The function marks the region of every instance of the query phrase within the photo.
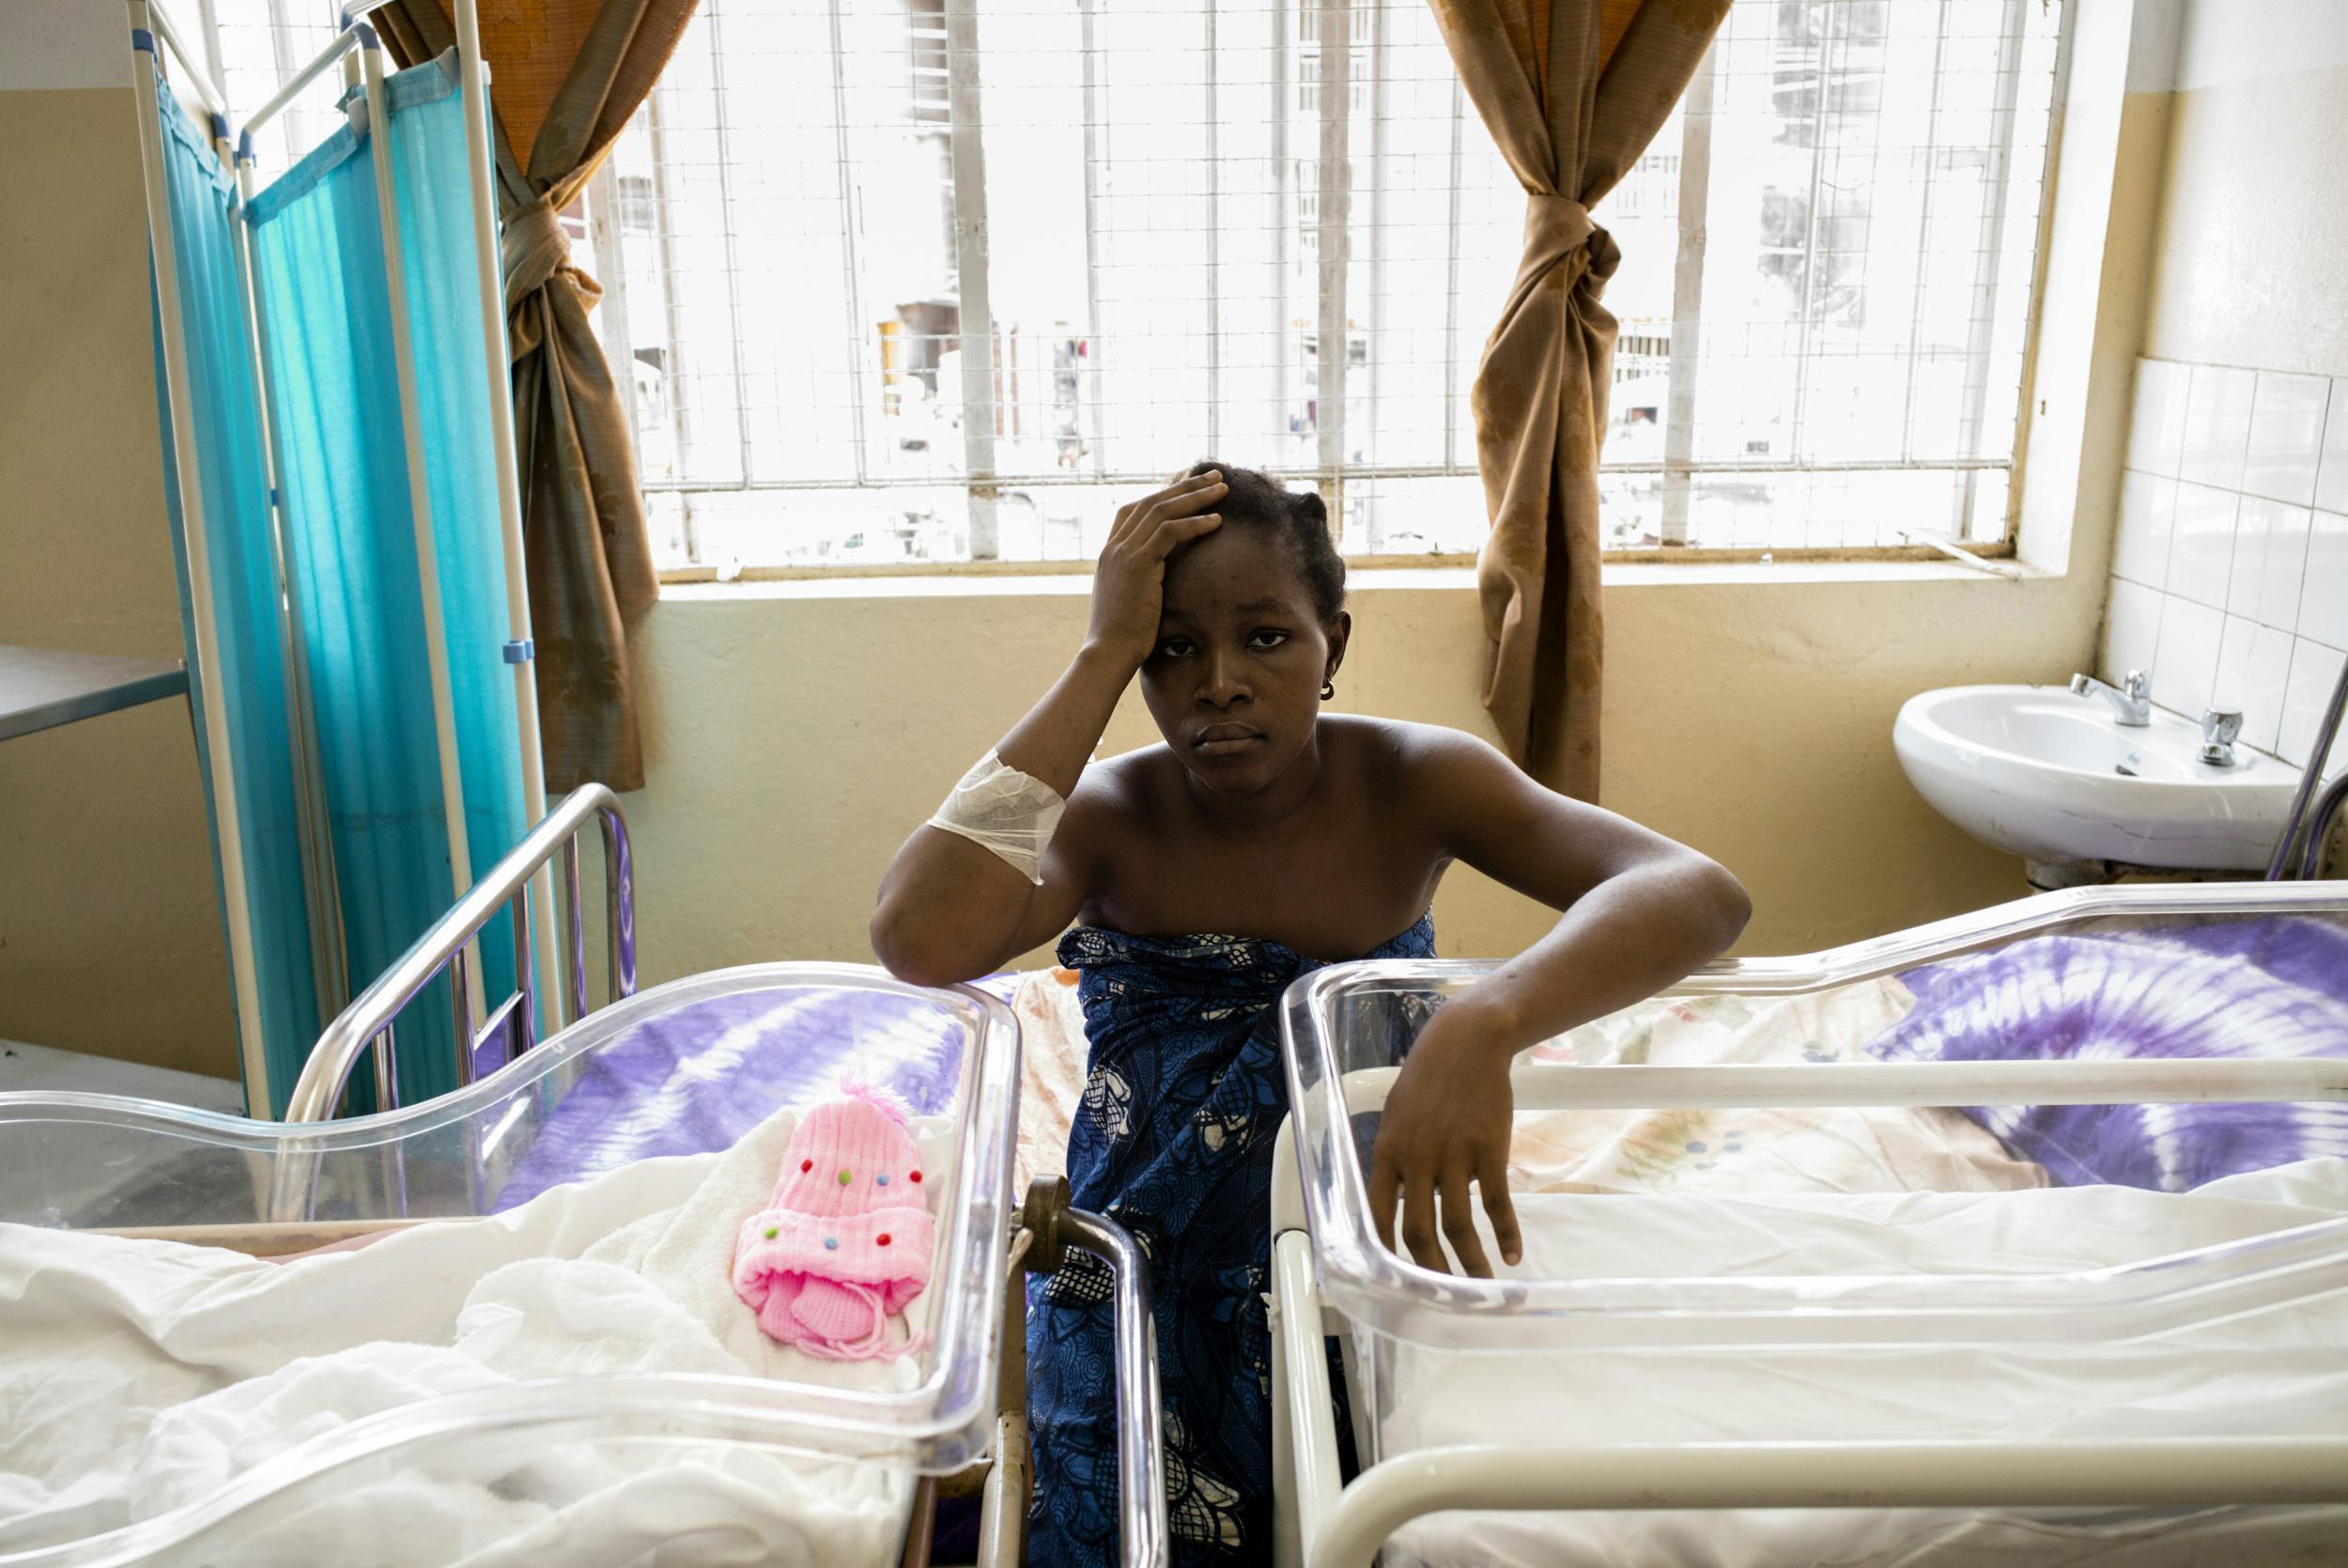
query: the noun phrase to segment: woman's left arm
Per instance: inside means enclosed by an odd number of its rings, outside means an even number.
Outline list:
[[[1441,1007],[1419,1034],[1391,1092],[1378,1136],[1370,1182],[1373,1214],[1389,1247],[1398,1199],[1401,1240],[1420,1265],[1448,1271],[1439,1237],[1448,1240],[1468,1273],[1488,1278],[1492,1271],[1472,1225],[1471,1186],[1479,1187],[1506,1262],[1519,1262],[1521,1247],[1505,1178],[1512,1110],[1507,1070],[1516,1053],[1571,1028],[1645,999],[1723,952],[1744,928],[1751,903],[1738,880],[1710,858],[1614,814],[1545,790],[1492,747],[1458,732],[1420,730],[1407,743],[1408,793],[1453,857],[1563,913],[1548,935]]]

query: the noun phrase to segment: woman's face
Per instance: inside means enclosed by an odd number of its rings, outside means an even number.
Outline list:
[[[1350,631],[1350,617],[1340,612],[1333,625],[1319,621],[1305,581],[1284,542],[1267,529],[1228,521],[1214,532],[1176,551],[1166,563],[1158,642],[1140,670],[1145,699],[1169,747],[1200,783],[1218,793],[1244,794],[1261,790],[1281,775],[1312,741],[1322,684],[1334,674]]]

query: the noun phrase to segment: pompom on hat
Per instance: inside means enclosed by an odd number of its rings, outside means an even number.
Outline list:
[[[812,1107],[793,1132],[769,1205],[745,1221],[737,1236],[733,1269],[734,1288],[770,1337],[825,1360],[860,1360],[903,1354],[919,1348],[926,1334],[891,1344],[889,1320],[928,1285],[935,1224],[925,1206],[922,1164],[902,1105],[885,1091],[843,1077],[841,1096]]]

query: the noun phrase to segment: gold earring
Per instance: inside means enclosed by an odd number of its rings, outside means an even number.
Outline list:
[[[1325,680],[1320,695],[1323,701],[1334,699],[1335,692],[1333,680]]]

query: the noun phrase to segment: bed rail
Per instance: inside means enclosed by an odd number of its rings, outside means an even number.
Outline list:
[[[1113,1383],[1116,1396],[1117,1469],[1121,1568],[1166,1568],[1172,1560],[1165,1479],[1162,1406],[1147,1254],[1128,1230],[1103,1215],[1072,1207],[1070,1183],[1064,1176],[1037,1179],[1028,1190],[1012,1249],[1013,1268],[1043,1275],[1058,1271],[1070,1249],[1086,1252],[1109,1266],[1113,1309]],[[1015,1521],[1026,1513],[1024,1497],[1006,1497],[1005,1492],[1026,1493],[1027,1459],[1023,1408],[996,1464],[1011,1458],[1017,1474],[995,1481],[981,1533],[996,1560],[1008,1563],[1024,1558],[1024,1530]],[[1013,1516],[1010,1533],[999,1528],[1007,1512]],[[1024,1402],[1025,1353],[1018,1360]]]
[[[2348,913],[2348,880],[2261,882],[2086,886],[2048,892],[1834,947],[1800,954],[1714,961],[1656,993],[1662,996],[1725,994],[1785,996],[1823,992],[2017,941],[2077,921],[2095,919]],[[1497,967],[1492,960],[1382,960],[1330,966],[1317,971],[1292,990],[1284,1005],[1300,1026],[1306,1000],[1364,975],[1386,974],[1462,988]]]
[[[559,854],[562,858],[568,918],[565,973],[574,1020],[588,1011],[578,838],[592,819],[599,824],[605,843],[609,1002],[633,995],[637,985],[631,846],[617,799],[607,787],[594,783],[576,790],[479,880],[397,961],[320,1034],[293,1089],[286,1118],[289,1123],[330,1120],[340,1104],[359,1057],[372,1046],[379,1110],[396,1106],[395,1021],[425,985],[444,970],[450,975],[459,1084],[470,1084],[535,1044],[535,995],[527,917],[531,877]],[[478,1032],[471,1026],[466,966],[454,961],[491,918],[506,908],[513,913],[517,989],[491,1009]]]
[[[2018,1508],[2084,1507],[2133,1509],[2339,1503],[2348,1498],[2348,1443],[2333,1438],[2158,1438],[2093,1442],[1901,1442],[1452,1448],[1423,1451],[1370,1468],[1331,1503],[1280,1560],[1315,1568],[1366,1568],[1397,1528],[1427,1514],[1446,1510],[1779,1509]]]
[[[1661,994],[1790,994],[1831,989],[2022,939],[2066,922],[2103,916],[2149,917],[2337,912],[2348,906],[2348,881],[2271,884],[2260,882],[2100,886],[2049,892],[1849,945],[1798,956],[1720,961],[1703,967]]]

